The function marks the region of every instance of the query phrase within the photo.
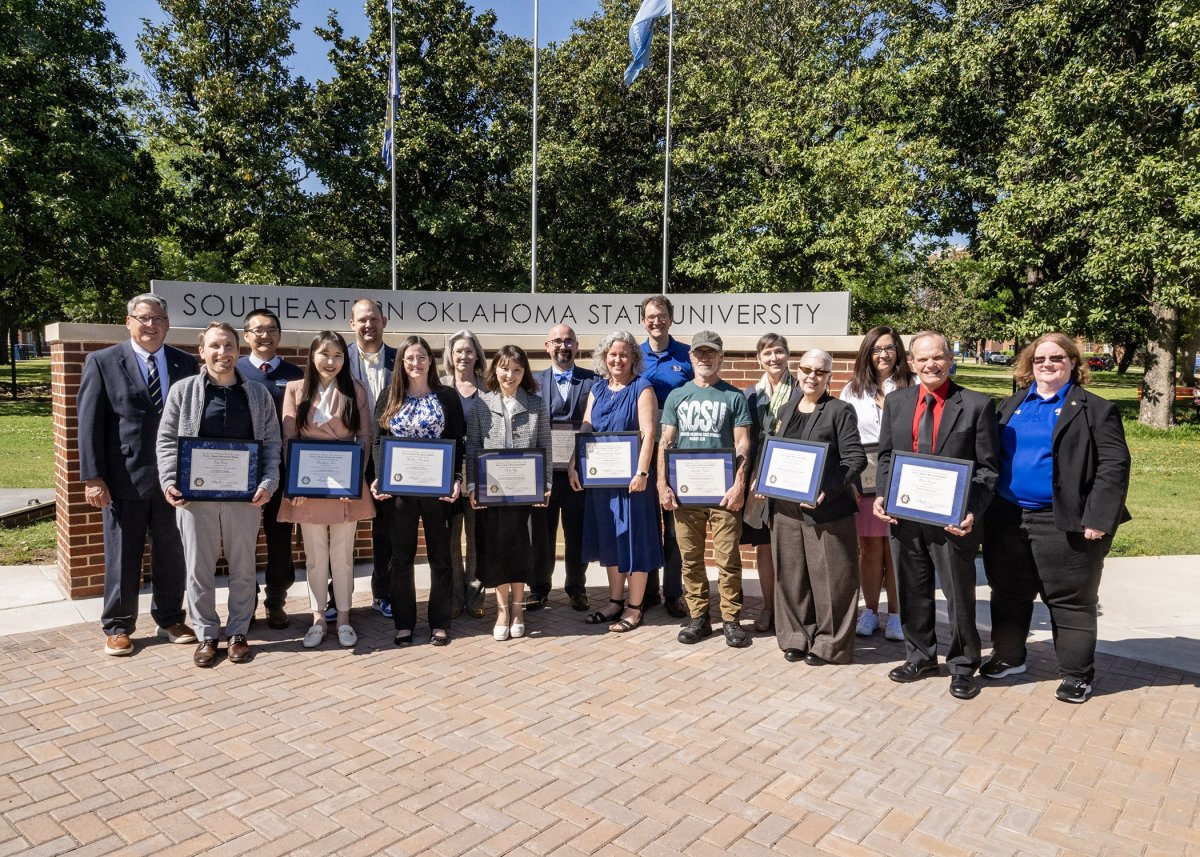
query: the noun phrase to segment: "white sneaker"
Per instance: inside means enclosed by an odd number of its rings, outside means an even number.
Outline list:
[[[326,634],[326,627],[322,624],[313,624],[305,634],[303,640],[303,646],[307,648],[317,648],[323,641]]]
[[[891,613],[887,616],[884,635],[886,639],[890,641],[904,641],[904,635],[899,614]]]
[[[347,624],[338,626],[338,638],[339,644],[343,647],[353,647],[357,642],[357,636],[352,626]]]
[[[864,608],[856,627],[856,633],[858,636],[869,637],[879,628],[879,619],[877,613],[869,608]]]

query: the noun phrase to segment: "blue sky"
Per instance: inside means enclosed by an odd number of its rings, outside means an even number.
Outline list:
[[[295,71],[310,81],[329,78],[329,66],[326,60],[324,43],[313,34],[313,27],[324,23],[330,8],[337,10],[340,22],[348,34],[366,36],[368,29],[363,0],[298,0],[293,15],[302,27],[292,35],[298,52],[293,58]],[[107,0],[108,24],[127,52],[129,68],[140,74],[144,71],[136,46],[136,38],[142,27],[141,19],[161,20],[161,11],[157,0]],[[539,40],[543,45],[550,41],[562,42],[570,33],[573,21],[588,17],[599,9],[599,0],[539,0]],[[478,9],[492,8],[497,12],[499,29],[512,35],[531,38],[533,28],[533,0],[482,0],[474,6]]]

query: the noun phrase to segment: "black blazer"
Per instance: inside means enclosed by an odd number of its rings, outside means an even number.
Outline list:
[[[994,402],[985,394],[963,388],[952,381],[943,410],[934,447],[934,455],[974,461],[974,474],[968,500],[968,511],[974,515],[976,525],[980,524],[983,515],[991,501],[998,477],[998,438]],[[886,397],[882,413],[878,457],[878,475],[879,495],[887,497],[890,481],[893,449],[902,452],[913,452],[913,423],[920,385],[910,387],[896,390]]]
[[[1052,434],[1053,497],[1052,504],[1057,529],[1068,532],[1079,532],[1088,527],[1110,534],[1132,517],[1125,506],[1130,476],[1131,460],[1118,410],[1110,401],[1089,394],[1082,386],[1072,385]],[[1006,432],[1009,419],[1029,392],[1027,388],[1002,401],[998,410],[1000,433]]]
[[[119,499],[148,499],[160,490],[156,446],[160,417],[153,406],[131,342],[127,341],[87,355],[77,396],[78,435],[81,480],[103,479],[112,497]],[[196,358],[176,348],[164,345],[169,381],[162,390],[164,403],[170,386],[196,374],[198,370]]]
[[[455,450],[454,473],[461,474],[465,456],[465,444],[466,424],[460,399],[454,387],[441,386],[433,390],[443,410],[445,417],[445,425],[441,438],[456,440]],[[386,392],[378,398],[374,419],[374,440],[372,452],[373,473],[381,473],[381,437],[390,436],[379,424],[387,405],[388,396]]]
[[[551,367],[535,373],[534,379],[539,388],[539,394],[546,403],[552,421],[581,421],[586,410],[588,396],[597,377],[594,372],[575,365],[567,399],[563,399],[553,378],[555,369]]]
[[[829,444],[828,456],[821,484],[825,497],[818,507],[808,509],[789,501],[776,499],[772,501],[772,513],[781,512],[791,517],[803,517],[806,523],[826,523],[845,518],[856,513],[857,503],[852,491],[848,490],[868,463],[858,432],[856,412],[852,406],[825,393],[802,425],[798,409],[801,399],[797,397],[790,400],[780,409],[773,436],[810,441],[821,441]]]

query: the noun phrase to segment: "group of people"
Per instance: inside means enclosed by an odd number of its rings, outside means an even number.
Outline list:
[[[87,356],[78,398],[80,469],[87,503],[103,510],[105,550],[104,628],[107,655],[132,655],[143,548],[151,542],[152,618],[170,643],[196,643],[195,665],[211,667],[220,655],[214,576],[222,547],[228,566],[227,658],[237,664],[253,657],[246,635],[257,608],[256,548],[261,517],[267,545],[264,605],[269,628],[288,628],[284,599],[296,579],[292,561],[293,525],[301,526],[312,620],[302,645],[318,648],[333,625],[339,644],[352,647],[353,552],[358,521],[372,519],[372,606],[394,621],[396,646],[412,646],[417,623],[414,565],[421,526],[431,579],[426,613],[432,645],[449,645],[453,618],[485,615],[486,592],[496,593],[495,640],[525,636],[526,614],[548,603],[560,525],[565,548],[566,594],[574,610],[590,611],[584,572],[593,560],[607,569],[609,603],[583,617],[616,633],[630,633],[659,603],[682,622],[677,641],[693,645],[713,634],[705,544],[713,546],[722,636],[731,648],[745,647],[740,546],[754,547],[764,599],[753,630],[774,634],[786,660],[814,665],[850,663],[856,638],[877,632],[905,643],[906,659],[888,675],[901,683],[938,674],[934,574],[945,593],[950,621],[950,694],[963,700],[977,696],[976,672],[992,680],[1023,672],[1033,603],[1039,594],[1049,607],[1063,680],[1057,698],[1082,703],[1092,691],[1098,582],[1114,531],[1124,520],[1130,461],[1116,409],[1083,389],[1089,373],[1073,340],[1049,333],[1023,349],[1014,370],[1020,391],[1000,404],[951,380],[952,353],[944,335],[925,331],[904,342],[890,326],[869,330],[838,399],[830,394],[834,358],[817,347],[802,353],[793,376],[787,338],[770,332],[756,344],[762,379],[743,392],[721,378],[725,348],[718,332],[701,331],[688,346],[670,336],[672,305],[665,296],[650,296],[641,305],[645,342],[622,330],[605,336],[593,352],[593,371],[578,365],[579,343],[569,325],[556,325],[546,337],[549,368],[535,374],[523,348],[505,344],[487,361],[479,339],[466,329],[446,338],[440,367],[430,343],[416,335],[388,347],[382,308],[369,298],[352,304],[350,344],[336,331],[322,331],[311,341],[304,369],[279,358],[280,320],[266,308],[248,313],[241,334],[251,353],[241,358],[238,331],[214,321],[201,333],[200,360],[164,344],[170,324],[165,300],[146,293],[128,304],[129,340]],[[970,487],[962,520],[943,527],[899,516],[886,502],[897,451],[970,462]],[[250,500],[188,502],[175,480],[180,437],[260,441],[261,478]],[[365,468],[359,497],[293,498],[280,488],[280,461],[294,440],[332,440],[362,445]],[[380,486],[384,438],[453,440],[453,479],[446,496],[390,494]],[[585,488],[574,456],[553,466],[551,431],[636,433],[636,469],[627,486]],[[823,443],[827,456],[813,503],[764,496],[755,480],[767,440],[772,437]],[[479,455],[501,449],[542,451],[547,465],[537,502],[513,506],[480,503]],[[733,450],[734,466],[725,494],[701,505],[677,495],[669,477],[671,454],[686,450]],[[975,557],[981,543],[992,598],[993,654],[984,664],[975,617]]]

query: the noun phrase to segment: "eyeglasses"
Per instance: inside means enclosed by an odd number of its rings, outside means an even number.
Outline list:
[[[1056,354],[1057,355],[1041,356],[1035,356],[1032,360],[1033,365],[1042,365],[1048,362],[1053,365],[1059,365],[1063,363],[1068,359],[1066,355]]]
[[[576,340],[572,338],[563,338],[561,339],[551,339],[547,341],[547,344],[557,347],[572,347],[576,345]]]
[[[819,380],[825,378],[831,374],[830,370],[818,369],[801,365],[798,367],[800,371],[804,376],[813,375]]]
[[[877,347],[872,347],[870,351],[872,356],[876,356],[885,354],[889,354],[893,355],[897,353],[897,349],[895,345],[887,345],[889,346]]]
[[[420,356],[406,356],[403,358],[403,362],[408,365],[422,365],[429,362],[430,358],[428,355],[422,355]]]
[[[166,323],[169,319],[165,316],[155,315],[153,316],[129,316],[143,326],[148,326]]]
[[[247,328],[245,332],[258,337],[265,337],[280,335],[280,330],[278,327]]]

